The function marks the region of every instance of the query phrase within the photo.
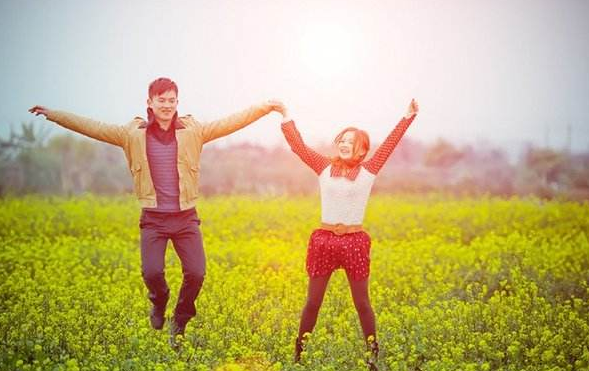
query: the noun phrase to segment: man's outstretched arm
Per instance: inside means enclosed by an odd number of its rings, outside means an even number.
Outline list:
[[[228,135],[242,128],[259,119],[272,111],[277,111],[282,107],[282,103],[275,100],[268,100],[266,102],[252,106],[242,111],[233,114],[227,117],[204,124],[203,129],[203,143],[208,142],[220,137]]]
[[[63,111],[52,110],[45,107],[37,105],[28,110],[32,113],[45,116],[48,120],[52,121],[66,128],[95,139],[115,145],[119,146],[123,146],[126,136],[126,130],[123,126],[108,124]]]

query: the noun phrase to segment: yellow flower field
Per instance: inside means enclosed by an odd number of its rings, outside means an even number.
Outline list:
[[[314,333],[310,336],[301,366],[292,364],[293,347],[306,292],[305,253],[307,238],[320,221],[319,200],[315,197],[271,198],[232,196],[201,199],[199,208],[207,258],[207,276],[197,304],[197,317],[189,323],[180,351],[170,349],[166,330],[160,332],[150,329],[148,315],[150,306],[140,272],[138,205],[132,197],[107,198],[88,195],[72,199],[29,197],[0,199],[0,369],[10,370],[366,370],[361,329],[342,270],[333,275]],[[365,225],[372,237],[371,298],[375,310],[381,351],[380,370],[589,370],[589,204],[523,199],[456,199],[439,196],[376,196],[369,201]],[[173,294],[168,307],[170,313],[181,281],[181,266],[170,244],[166,274]]]

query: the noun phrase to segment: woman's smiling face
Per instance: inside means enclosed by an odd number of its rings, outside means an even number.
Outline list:
[[[355,133],[352,131],[346,131],[341,138],[337,143],[337,149],[339,157],[344,160],[348,160],[352,158],[353,154],[354,145],[355,137]]]

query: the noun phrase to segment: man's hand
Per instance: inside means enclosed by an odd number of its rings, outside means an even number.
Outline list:
[[[408,108],[405,118],[410,118],[414,115],[418,113],[419,109],[419,107],[417,101],[414,99],[413,98]]]
[[[43,106],[36,105],[28,110],[30,112],[38,116],[39,115],[43,115],[46,117],[49,111],[49,109]]]

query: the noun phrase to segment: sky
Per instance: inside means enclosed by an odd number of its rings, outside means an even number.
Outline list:
[[[26,109],[37,104],[74,113],[114,124],[125,124],[137,115],[145,117],[147,85],[160,76],[171,77],[179,86],[179,114],[190,114],[204,122],[217,119],[267,99],[282,99],[308,144],[329,143],[342,128],[351,125],[367,130],[373,142],[380,142],[403,116],[412,97],[418,100],[421,111],[406,135],[429,144],[441,137],[459,144],[485,144],[502,147],[513,154],[527,143],[561,149],[569,145],[573,151],[589,151],[589,21],[589,0],[446,0],[410,1],[278,0],[154,1],[0,0],[0,69],[2,85],[0,92],[0,136],[7,136],[11,128],[32,121],[61,133],[55,124],[29,114]],[[282,117],[274,112],[241,131],[218,140],[220,146],[247,141],[268,146],[285,145],[279,126]]]

